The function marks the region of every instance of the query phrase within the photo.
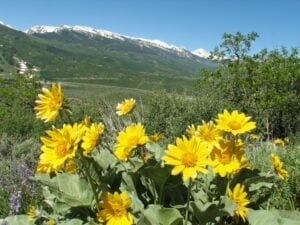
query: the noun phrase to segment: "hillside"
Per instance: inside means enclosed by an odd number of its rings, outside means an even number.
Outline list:
[[[152,41],[124,36],[106,31],[99,34],[99,30],[88,30],[84,27],[72,27],[66,26],[54,28],[58,30],[42,30],[46,27],[36,27],[29,30],[25,33],[0,25],[0,56],[2,72],[6,70],[10,70],[16,66],[13,58],[14,56],[27,62],[30,66],[34,65],[41,70],[41,77],[50,80],[70,81],[74,82],[99,84],[104,85],[128,87],[151,90],[159,88],[172,89],[181,89],[189,87],[198,76],[201,68],[213,68],[214,64],[207,59],[199,57],[184,49],[169,45],[163,42],[157,41]]]

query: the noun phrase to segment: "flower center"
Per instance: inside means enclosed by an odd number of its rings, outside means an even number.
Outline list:
[[[128,139],[128,145],[133,148],[137,147],[137,146],[139,142],[139,137],[135,136],[134,136]]]
[[[231,161],[231,157],[230,154],[224,153],[222,154],[221,152],[221,155],[219,159],[219,161],[223,164],[227,164]]]
[[[115,216],[121,216],[125,214],[125,212],[123,211],[125,211],[124,207],[120,206],[122,205],[117,205],[116,207],[115,205],[113,211]]]
[[[183,154],[182,157],[182,163],[183,163],[185,167],[194,167],[196,164],[198,157],[197,159],[197,155],[194,155],[196,154],[189,152],[187,152]]]
[[[65,157],[66,153],[67,154],[70,147],[68,143],[66,142],[63,142],[59,143],[56,147],[56,154],[60,157]]]
[[[61,102],[58,96],[55,96],[50,102],[49,107],[51,111],[55,111],[60,109],[61,105]]]
[[[238,122],[234,120],[232,122],[231,120],[228,124],[231,129],[236,130],[240,129],[241,128],[241,124]]]

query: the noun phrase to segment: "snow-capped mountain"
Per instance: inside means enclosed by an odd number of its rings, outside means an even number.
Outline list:
[[[200,49],[197,49],[192,52],[193,54],[198,56],[202,58],[209,58],[210,54],[209,52],[202,48],[198,48]]]
[[[13,27],[9,25],[4,23],[5,22],[0,21],[0,25],[2,25],[8,27],[12,29],[15,29]]]
[[[167,51],[171,51],[176,53],[181,56],[186,57],[192,57],[195,55],[200,57],[204,57],[199,55],[191,53],[190,51],[182,47],[178,47],[174,45],[169,44],[160,40],[151,40],[137,37],[133,37],[116,33],[110,31],[99,29],[95,29],[90,27],[82,26],[72,26],[64,25],[62,26],[35,26],[25,31],[25,33],[29,34],[33,34],[58,33],[66,30],[68,31],[72,31],[86,34],[87,35],[92,37],[95,36],[100,36],[111,39],[117,39],[121,41],[130,40],[136,42],[139,46],[144,47],[154,47],[162,49]]]

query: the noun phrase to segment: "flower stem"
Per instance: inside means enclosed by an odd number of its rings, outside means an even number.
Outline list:
[[[191,193],[192,181],[190,177],[189,182],[188,189],[187,204],[186,208],[185,221],[184,225],[187,225],[188,221],[189,208],[190,202],[190,197]]]
[[[100,203],[98,196],[95,185],[92,178],[90,173],[86,165],[86,161],[83,156],[81,151],[79,151],[79,155],[83,166],[84,171],[87,177],[89,183],[90,183],[94,197],[96,202],[96,206],[98,211],[100,210],[99,207],[99,201]]]

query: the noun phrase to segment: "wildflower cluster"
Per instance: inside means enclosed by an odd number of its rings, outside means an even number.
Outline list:
[[[81,121],[52,126],[41,139],[41,152],[37,168],[36,179],[47,187],[44,191],[45,202],[48,206],[47,210],[33,206],[28,209],[28,220],[36,224],[40,223],[57,224],[63,220],[78,221],[89,221],[94,224],[118,225],[147,224],[153,225],[162,224],[190,224],[223,222],[231,220],[239,223],[240,218],[246,224],[250,205],[251,197],[257,186],[251,186],[251,181],[269,180],[269,177],[258,174],[252,167],[245,156],[245,149],[244,136],[253,131],[257,125],[248,116],[235,110],[231,112],[225,110],[217,116],[215,120],[196,125],[190,125],[187,129],[188,136],[177,137],[175,143],[170,143],[163,149],[158,143],[163,136],[158,133],[148,135],[145,126],[139,121],[128,121],[127,115],[133,111],[136,103],[134,99],[126,99],[115,107],[120,120],[126,118],[125,128],[120,126],[113,143],[103,141],[106,134],[104,123],[92,123],[91,118],[86,117]],[[61,116],[63,121],[63,111],[69,108],[63,101],[63,93],[59,84],[53,84],[50,90],[44,88],[38,97],[36,109],[37,117],[47,122],[55,122],[56,116]],[[283,168],[283,164],[277,155],[272,155],[273,174],[283,179],[288,177],[288,172]],[[210,215],[209,207],[214,209],[214,216]]]

